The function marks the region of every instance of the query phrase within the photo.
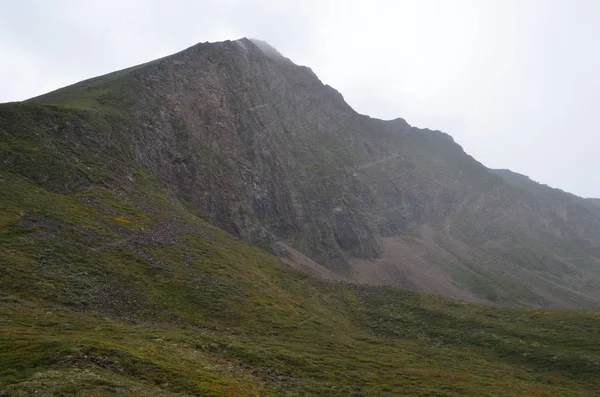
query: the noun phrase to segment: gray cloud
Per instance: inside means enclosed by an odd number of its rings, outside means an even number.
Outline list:
[[[595,108],[600,98],[600,55],[596,50],[596,38],[600,36],[600,3],[592,0],[495,0],[325,1],[206,1],[110,0],[85,2],[69,0],[11,2],[3,0],[0,16],[0,101],[21,100],[90,77],[164,56],[199,42],[251,37],[267,41],[297,63],[310,66],[325,82],[337,88],[354,108],[373,117],[388,118],[402,117],[414,125],[447,131],[471,154],[490,168],[509,168],[528,175],[533,179],[584,196],[600,196],[600,156],[596,155],[600,137],[595,131],[600,123],[600,113]]]

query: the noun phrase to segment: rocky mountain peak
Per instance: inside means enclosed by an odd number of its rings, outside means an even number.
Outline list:
[[[278,50],[265,41],[257,39],[252,38],[247,40],[251,42],[259,48],[265,55],[274,60],[287,60]]]

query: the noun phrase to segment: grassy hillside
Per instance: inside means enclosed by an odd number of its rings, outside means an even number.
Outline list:
[[[351,396],[594,396],[600,387],[600,314],[593,311],[555,311],[481,306],[399,289],[323,282],[291,269],[280,260],[216,228],[187,203],[176,200],[146,170],[123,161],[121,166],[128,168],[126,180],[114,180],[116,174],[77,154],[61,139],[50,140],[37,127],[66,110],[54,106],[13,104],[0,107],[3,164],[0,170],[0,389],[7,396],[135,395],[146,396],[289,396],[312,395]],[[75,122],[94,127],[98,110],[84,109],[68,114]],[[118,131],[116,125],[98,130]]]

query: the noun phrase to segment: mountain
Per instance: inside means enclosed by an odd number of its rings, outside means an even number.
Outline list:
[[[332,87],[322,84],[309,68],[295,65],[264,42],[244,40],[200,44],[169,57],[85,81],[24,102],[0,104],[0,349],[0,395],[247,395],[323,395],[512,396],[531,395],[594,396],[600,385],[599,315],[595,310],[560,311],[537,308],[508,308],[454,300],[409,289],[437,292],[466,300],[509,305],[563,307],[598,306],[599,211],[592,202],[536,183],[518,174],[484,168],[443,132],[413,128],[403,120],[381,121],[356,113]]]
[[[171,197],[187,203],[228,232],[279,255],[301,258],[292,263],[316,262],[319,273],[340,279],[365,283],[397,285],[475,301],[553,307],[582,307],[596,305],[600,298],[600,215],[582,199],[527,182],[508,172],[490,170],[465,153],[446,133],[415,128],[401,119],[382,121],[356,113],[336,90],[322,83],[309,68],[296,65],[265,43],[246,39],[216,44],[199,44],[173,56],[77,84],[19,104],[4,105],[2,112],[8,123],[36,124],[39,150],[32,164],[30,149],[5,151],[3,161],[43,187],[58,192],[77,192],[99,183],[121,191],[124,185],[135,183],[134,170],[141,168],[157,179]],[[30,142],[33,136],[11,136],[11,140]],[[40,164],[49,173],[39,173]]]

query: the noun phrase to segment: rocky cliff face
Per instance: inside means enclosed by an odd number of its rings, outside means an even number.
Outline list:
[[[409,287],[421,286],[417,281],[431,277],[418,262],[432,266],[447,280],[448,291],[436,289],[436,282],[421,283],[429,290],[464,297],[452,291],[467,291],[470,298],[509,304],[577,306],[600,302],[600,214],[577,197],[541,188],[511,173],[489,170],[468,155],[445,133],[411,127],[403,120],[381,121],[356,113],[336,90],[322,83],[309,68],[294,64],[264,42],[245,40],[200,44],[174,55],[150,63],[88,81],[30,100],[23,108],[47,109],[37,123],[47,135],[48,154],[59,141],[70,148],[70,154],[51,164],[67,162],[80,171],[57,176],[55,189],[81,189],[98,181],[86,171],[85,164],[103,165],[105,172],[100,181],[118,189],[135,183],[134,169],[141,168],[158,178],[169,195],[206,215],[226,231],[281,255],[280,240],[322,265],[350,280],[394,284],[410,278]],[[396,255],[390,271],[381,271],[381,260],[387,260],[385,247],[394,237]],[[31,176],[46,187],[55,179]],[[410,249],[416,245],[424,251],[417,255]],[[363,261],[359,273],[355,261]]]

